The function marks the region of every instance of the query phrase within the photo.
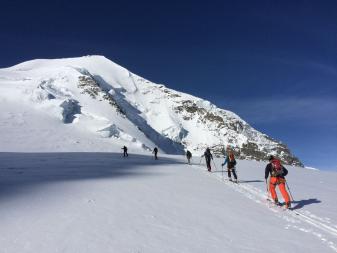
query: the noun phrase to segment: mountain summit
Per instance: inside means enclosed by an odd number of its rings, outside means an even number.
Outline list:
[[[285,163],[291,165],[304,166],[290,151],[285,144],[275,140],[256,130],[234,113],[217,107],[208,101],[191,95],[170,89],[163,85],[153,83],[133,73],[102,56],[87,56],[77,58],[28,61],[6,69],[0,69],[0,104],[3,109],[1,113],[1,137],[7,145],[1,147],[2,151],[118,151],[124,144],[137,151],[151,151],[155,145],[163,152],[170,154],[182,154],[187,148],[193,153],[202,154],[206,147],[211,147],[215,154],[221,154],[227,145],[231,146],[238,157],[243,159],[266,160],[269,154],[277,156]]]

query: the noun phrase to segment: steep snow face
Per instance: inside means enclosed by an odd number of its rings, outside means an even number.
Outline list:
[[[146,151],[157,145],[164,153],[175,154],[183,153],[184,149],[188,149],[200,155],[206,147],[211,147],[215,153],[221,154],[226,146],[230,145],[235,151],[238,157],[246,159],[264,160],[271,154],[278,156],[287,164],[302,165],[298,159],[294,157],[286,146],[257,131],[235,114],[229,111],[218,108],[208,101],[155,84],[137,75],[101,56],[90,56],[78,58],[47,60],[34,60],[23,63],[10,68],[0,70],[0,102],[2,107],[8,108],[7,113],[11,113],[11,107],[17,110],[18,104],[25,105],[21,112],[24,121],[30,122],[29,113],[43,114],[58,122],[53,128],[50,123],[47,128],[45,122],[40,122],[41,128],[49,129],[54,128],[55,136],[60,133],[59,129],[66,129],[70,136],[80,133],[90,142],[96,143],[86,148],[105,149],[106,145],[99,145],[100,141],[108,143],[114,146],[124,144]],[[12,127],[9,121],[1,126],[7,130]],[[5,115],[1,117],[18,118],[17,114]],[[15,144],[11,149],[15,150]]]
[[[8,69],[0,70],[0,105],[2,109],[0,114],[1,124],[1,138],[4,144],[0,146],[1,151],[90,151],[116,151],[126,144],[135,150],[146,151],[151,149],[155,144],[151,141],[133,124],[127,119],[110,94],[104,91],[92,77],[85,70],[78,66],[81,60],[55,61],[35,60]],[[82,58],[83,63],[90,63],[89,58]],[[100,57],[95,60],[99,63]]]

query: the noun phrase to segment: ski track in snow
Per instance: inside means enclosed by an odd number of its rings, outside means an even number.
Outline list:
[[[313,214],[308,211],[303,211],[287,210],[283,208],[275,206],[274,204],[267,200],[266,192],[251,185],[247,184],[240,184],[240,178],[238,184],[229,181],[225,179],[220,175],[215,174],[214,172],[220,172],[216,170],[211,173],[204,169],[204,166],[198,165],[191,165],[198,170],[202,170],[204,174],[213,178],[223,183],[228,187],[239,193],[258,204],[267,206],[271,212],[278,217],[286,221],[287,222],[283,229],[293,229],[298,230],[305,233],[310,233],[331,249],[337,253],[337,225],[331,223],[329,218],[322,218],[317,216]]]
[[[335,204],[327,205],[325,196],[332,198],[335,194],[334,188],[318,188],[317,193],[307,192],[307,185],[298,188],[294,186],[294,192],[304,200],[315,197],[320,201],[293,207],[296,211],[289,211],[275,206],[267,200],[263,180],[258,180],[258,174],[262,171],[264,163],[257,164],[241,160],[238,174],[241,183],[235,184],[223,179],[221,169],[212,174],[204,170],[204,165],[187,165],[181,156],[161,156],[158,161],[153,161],[153,156],[131,154],[129,158],[123,159],[121,153],[81,153],[18,154],[2,153],[0,166],[3,202],[1,211],[3,221],[0,240],[1,252],[102,252],[161,252],[165,253],[198,252],[337,252],[337,244]],[[316,175],[306,171],[294,170],[288,179],[302,177],[297,183]],[[327,207],[328,211],[323,213],[322,207]],[[323,202],[321,205],[309,205]]]

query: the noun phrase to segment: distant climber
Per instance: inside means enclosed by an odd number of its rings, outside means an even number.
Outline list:
[[[190,164],[190,160],[192,156],[192,154],[188,149],[186,153],[186,159],[187,157],[188,164]]]
[[[205,157],[206,163],[207,168],[210,173],[211,171],[211,158],[213,161],[213,157],[209,148],[208,147],[202,156],[203,157]]]
[[[123,157],[128,157],[128,153],[127,150],[128,150],[126,146],[123,146],[122,151],[123,149],[124,154],[123,152]]]
[[[278,185],[280,191],[282,195],[285,202],[285,207],[290,209],[291,205],[290,198],[285,186],[286,182],[285,176],[288,174],[288,170],[283,166],[281,164],[280,160],[276,159],[272,154],[269,158],[269,164],[266,166],[265,171],[265,178],[267,186],[267,190],[270,192],[272,200],[273,200],[275,204],[279,204],[278,198],[276,193],[275,188]],[[269,187],[268,189],[268,185],[267,180],[270,174]]]
[[[159,148],[155,147],[152,153],[154,153],[155,159],[156,160],[158,160],[157,153],[158,153],[158,149]]]
[[[237,183],[238,181],[236,171],[236,167],[235,167],[237,162],[236,162],[233,151],[232,151],[229,149],[227,149],[227,150],[224,163],[221,165],[223,166],[227,164],[227,168],[228,176],[229,181],[232,181],[231,174],[232,172],[234,177],[234,182]]]

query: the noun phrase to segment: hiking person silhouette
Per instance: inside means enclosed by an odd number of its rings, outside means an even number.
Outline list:
[[[188,150],[187,149],[186,155],[187,161],[188,159],[188,164],[190,164],[190,160],[192,156],[192,153]]]
[[[223,167],[226,163],[227,164],[227,168],[228,176],[229,181],[232,181],[231,174],[232,172],[234,177],[234,182],[238,183],[236,171],[235,165],[236,167],[236,162],[233,151],[228,150],[225,159],[224,163],[222,165]]]
[[[209,148],[206,148],[206,150],[202,156],[203,157],[205,157],[206,163],[207,168],[210,173],[211,171],[211,158],[213,161],[213,157]]]
[[[158,153],[158,149],[156,146],[153,151],[155,158],[155,160],[158,160],[157,153]]]
[[[128,155],[127,150],[128,150],[126,146],[123,146],[122,151],[123,149],[123,157],[128,157]]]

